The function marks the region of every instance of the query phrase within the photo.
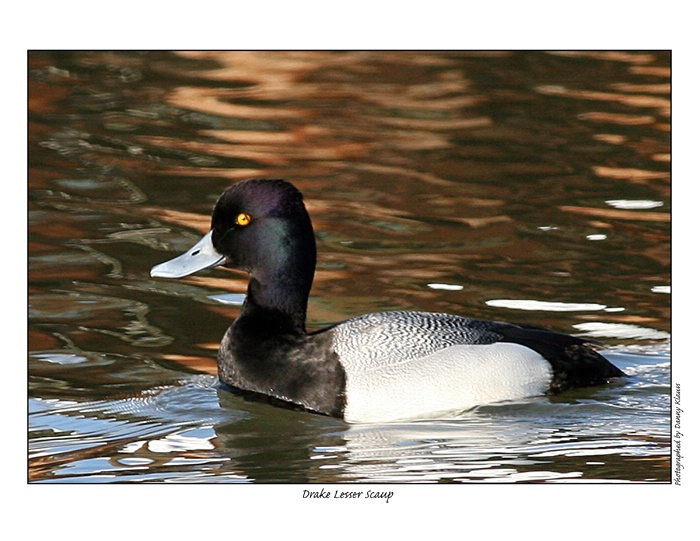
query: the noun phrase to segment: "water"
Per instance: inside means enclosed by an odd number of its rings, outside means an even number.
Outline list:
[[[84,53],[35,52],[29,55],[29,293],[28,474],[30,481],[98,483],[131,481],[264,483],[409,482],[670,482],[670,55],[661,52],[515,53],[274,52]],[[151,280],[148,269],[188,248],[208,227],[211,208],[218,194],[232,182],[255,176],[286,177],[303,190],[318,237],[319,263],[309,308],[310,329],[369,311],[395,309],[439,311],[539,325],[602,340],[604,354],[631,376],[626,383],[473,410],[446,418],[380,425],[350,425],[338,420],[247,401],[217,388],[215,359],[218,342],[237,311],[246,282],[245,274],[217,268],[179,281]]]

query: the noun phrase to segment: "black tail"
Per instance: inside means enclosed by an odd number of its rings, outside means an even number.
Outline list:
[[[569,335],[557,333],[537,328],[511,325],[498,330],[503,336],[503,341],[520,344],[533,349],[549,361],[552,366],[553,376],[549,391],[552,394],[576,387],[582,387],[598,385],[606,383],[612,378],[625,377],[625,374],[597,352],[590,345],[590,341]]]

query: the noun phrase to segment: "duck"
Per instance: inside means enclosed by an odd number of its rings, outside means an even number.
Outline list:
[[[181,278],[202,270],[220,266],[241,270],[249,275],[248,289],[238,316],[224,334],[217,356],[218,376],[224,389],[267,401],[272,404],[340,418],[349,423],[377,423],[436,417],[467,411],[481,406],[556,394],[572,388],[603,385],[626,375],[601,355],[588,340],[532,326],[474,319],[450,314],[407,310],[363,314],[312,332],[306,330],[307,305],[315,271],[317,254],[314,229],[301,192],[288,180],[264,178],[237,182],[222,193],[213,207],[210,231],[186,253],[151,268],[150,276],[156,278]]]

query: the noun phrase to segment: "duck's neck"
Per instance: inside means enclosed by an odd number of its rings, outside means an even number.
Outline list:
[[[247,296],[238,320],[261,320],[270,333],[281,333],[304,334],[308,299],[309,288],[300,289],[300,283],[290,284],[292,277],[269,283],[262,282],[251,276],[247,292]]]
[[[246,300],[238,319],[247,318],[251,321],[256,320],[263,320],[271,333],[283,333],[302,334],[306,332],[305,323],[309,293],[313,282],[316,259],[315,240],[310,225],[306,232],[299,231],[285,237],[288,242],[277,245],[276,249],[271,251],[265,259],[265,264],[256,269],[251,270]]]

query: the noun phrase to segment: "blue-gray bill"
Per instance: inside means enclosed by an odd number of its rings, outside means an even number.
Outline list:
[[[172,278],[180,278],[194,273],[201,270],[218,266],[225,263],[226,258],[215,250],[211,238],[212,233],[210,232],[199,241],[195,245],[182,255],[153,267],[150,272],[151,277]]]

